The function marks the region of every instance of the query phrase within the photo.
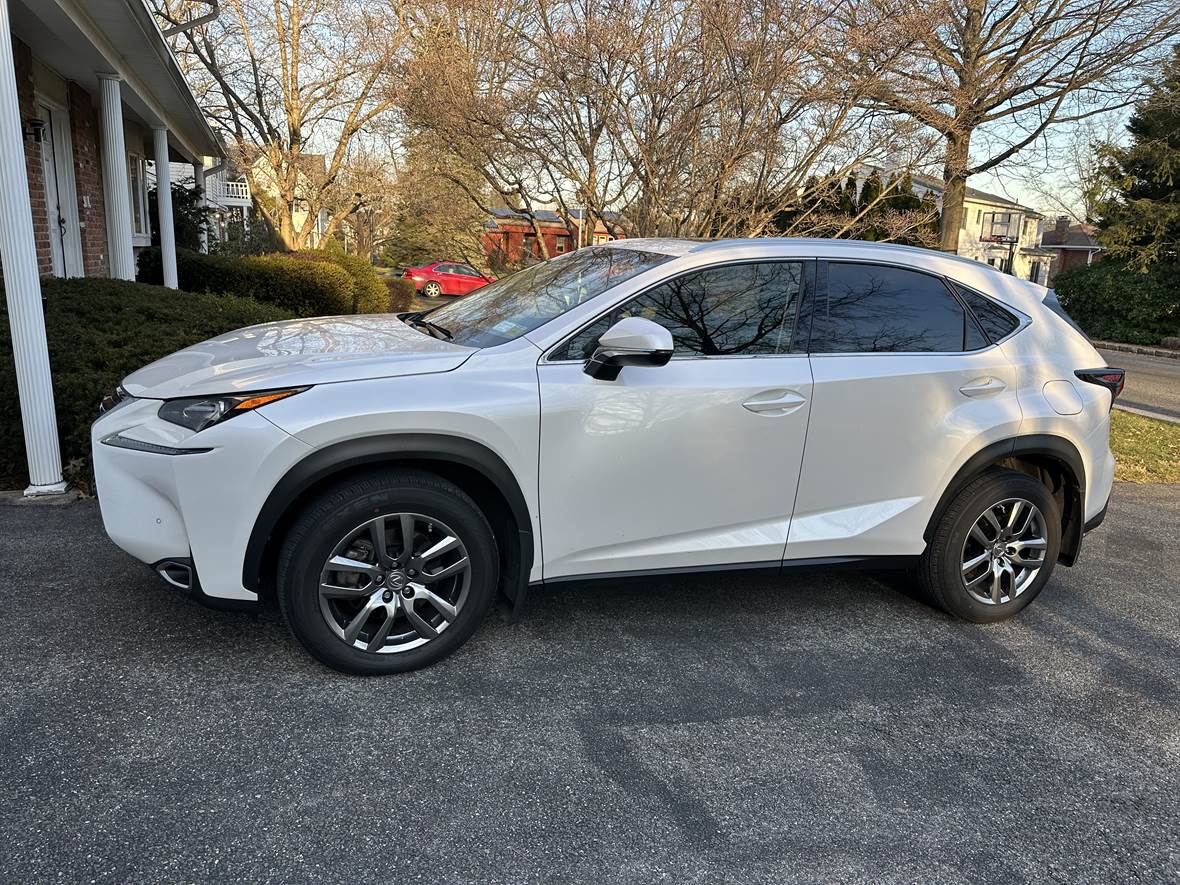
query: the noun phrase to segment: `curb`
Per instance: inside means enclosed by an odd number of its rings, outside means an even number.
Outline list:
[[[1180,360],[1180,350],[1131,344],[1094,340],[1090,342],[1096,349],[1131,353]]]
[[[1147,410],[1129,406],[1122,405],[1116,402],[1113,407],[1114,409],[1145,417],[1168,423],[1176,424],[1180,425],[1180,418],[1157,413]]]

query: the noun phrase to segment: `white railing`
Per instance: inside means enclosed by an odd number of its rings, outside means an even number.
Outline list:
[[[249,185],[247,181],[227,180],[219,176],[207,178],[206,185],[208,198],[216,203],[226,200],[243,202],[247,204],[251,202],[251,197]]]
[[[223,181],[219,183],[220,195],[228,198],[246,200],[250,200],[250,190],[247,181]]]

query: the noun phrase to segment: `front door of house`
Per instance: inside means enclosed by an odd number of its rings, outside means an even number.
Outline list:
[[[46,208],[53,274],[57,276],[83,276],[81,253],[80,231],[73,171],[72,145],[68,122],[68,114],[63,108],[42,102],[38,107],[40,119],[45,122],[41,145]]]

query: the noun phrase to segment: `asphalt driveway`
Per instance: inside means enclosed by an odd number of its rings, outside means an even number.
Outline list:
[[[398,678],[363,680],[327,672],[293,644],[273,610],[255,616],[208,611],[181,600],[103,537],[95,504],[0,507],[0,619],[0,881],[7,882],[658,882],[929,881],[1176,882],[1180,873],[1180,487],[1118,486],[1107,524],[1088,539],[1081,566],[1059,571],[1036,604],[1015,622],[986,629],[954,622],[876,577],[833,571],[568,586],[538,594],[523,623],[512,627],[495,615],[459,654],[430,670]]]

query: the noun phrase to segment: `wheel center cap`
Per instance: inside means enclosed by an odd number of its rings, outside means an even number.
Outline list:
[[[396,591],[402,589],[407,583],[407,576],[401,571],[392,571],[387,576],[386,583],[389,588]]]

